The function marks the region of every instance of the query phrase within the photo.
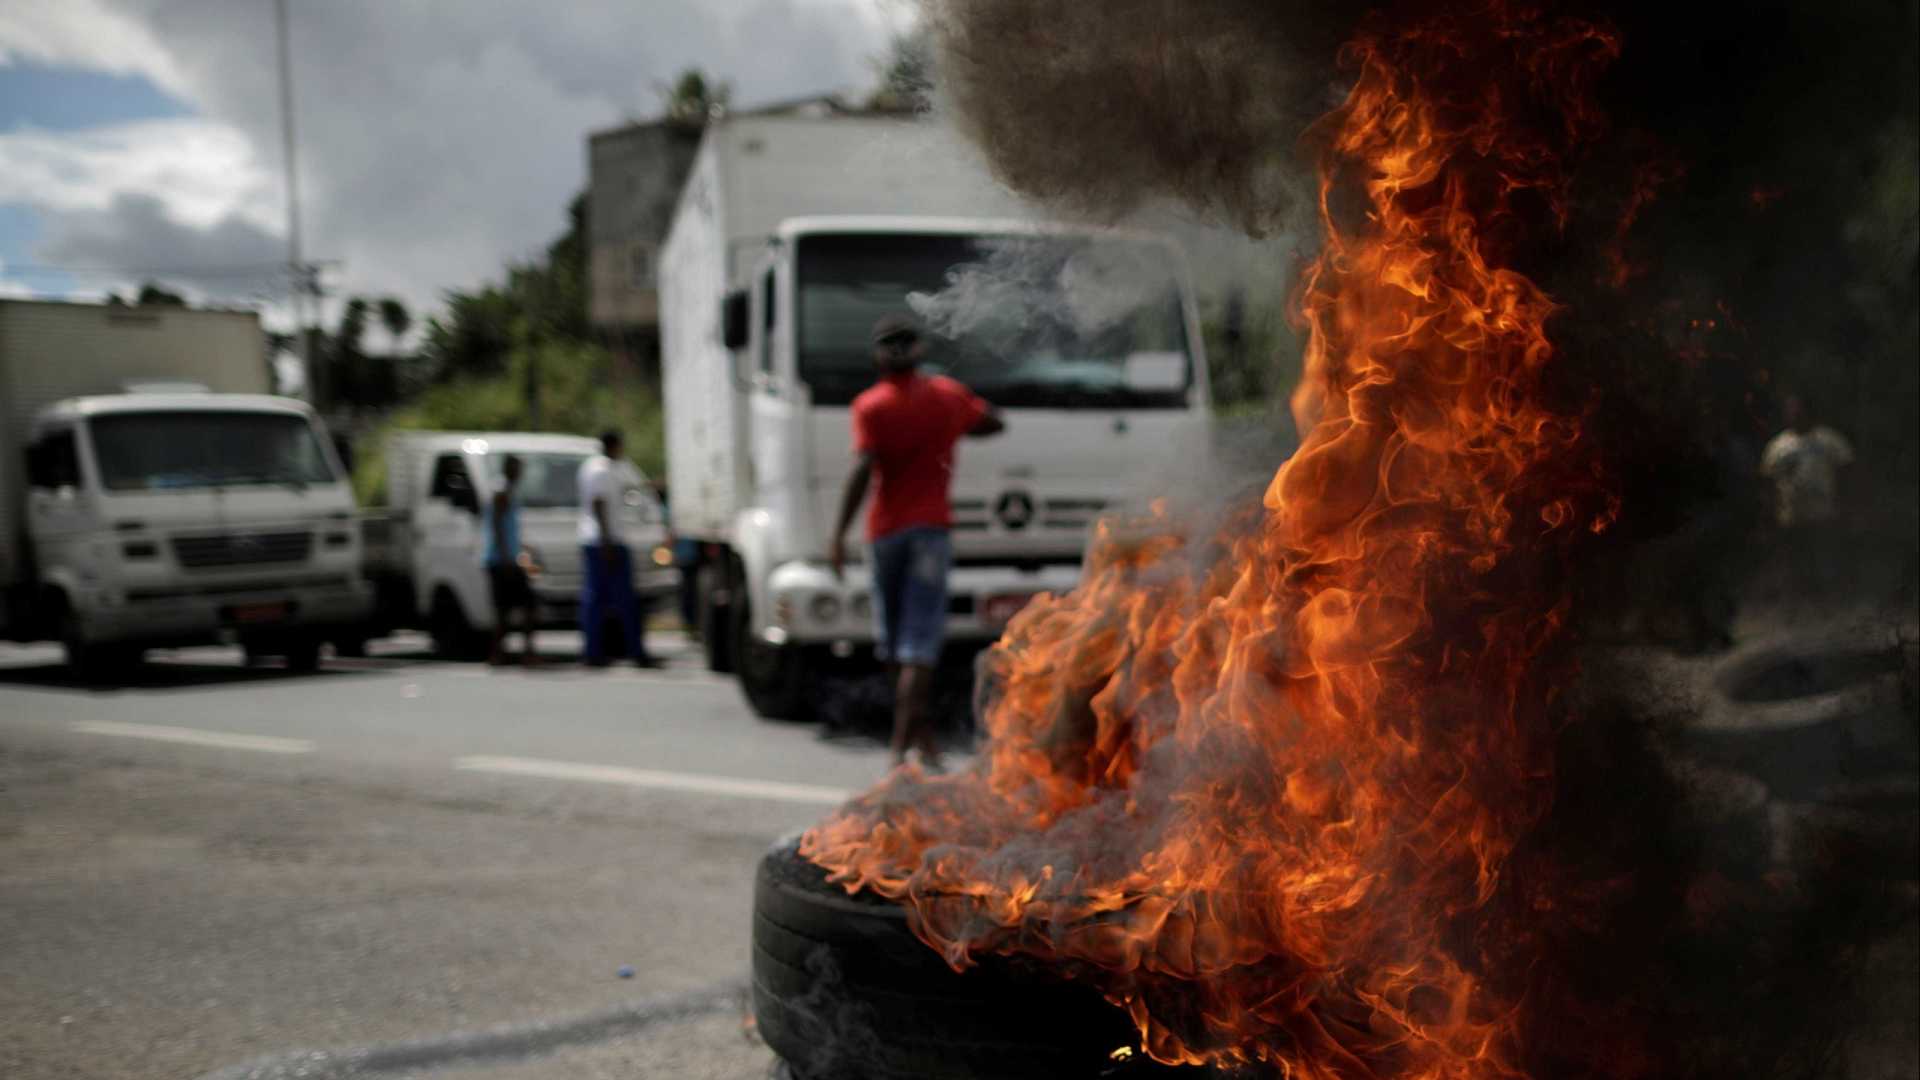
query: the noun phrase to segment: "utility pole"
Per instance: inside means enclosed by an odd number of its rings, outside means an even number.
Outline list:
[[[298,347],[308,397],[318,407],[323,403],[322,380],[313,359],[312,338],[308,317],[308,297],[313,288],[312,271],[302,258],[293,91],[286,0],[275,0],[276,28],[287,206],[288,264]]]

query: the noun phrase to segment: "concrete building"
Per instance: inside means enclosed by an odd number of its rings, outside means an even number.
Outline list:
[[[589,183],[586,218],[589,255],[589,319],[593,326],[637,370],[650,374],[658,371],[657,261],[677,199],[700,141],[700,128],[658,119],[591,134],[588,140]]]

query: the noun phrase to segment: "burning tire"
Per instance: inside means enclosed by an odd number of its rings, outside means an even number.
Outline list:
[[[867,894],[850,895],[826,881],[824,871],[799,857],[791,840],[775,846],[758,869],[753,930],[753,1003],[760,1033],[798,1080],[1002,1080],[1151,1075],[1116,1062],[1139,1062],[1136,1034],[1126,1016],[1091,989],[1011,958],[990,957],[965,973],[957,973],[909,930],[904,908]]]

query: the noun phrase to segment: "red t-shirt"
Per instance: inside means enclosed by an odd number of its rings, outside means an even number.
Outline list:
[[[908,373],[884,376],[854,400],[851,411],[854,451],[871,456],[874,486],[867,516],[867,536],[873,540],[915,526],[946,528],[952,523],[949,496],[955,442],[987,415],[989,404],[952,378]]]

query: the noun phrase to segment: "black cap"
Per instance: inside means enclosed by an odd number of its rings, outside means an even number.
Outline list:
[[[894,313],[882,316],[872,327],[871,340],[875,345],[897,340],[908,343],[918,340],[921,336],[920,323],[910,315],[903,313]]]

